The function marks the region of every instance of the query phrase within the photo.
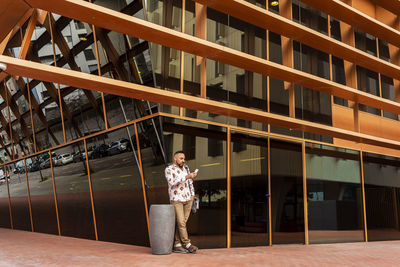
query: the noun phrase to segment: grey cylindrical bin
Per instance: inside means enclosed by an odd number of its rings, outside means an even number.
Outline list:
[[[175,226],[175,211],[173,205],[165,204],[160,204],[158,205],[151,205],[150,208],[149,221],[150,233],[152,252],[154,254],[160,255],[171,254],[172,250],[174,238]]]

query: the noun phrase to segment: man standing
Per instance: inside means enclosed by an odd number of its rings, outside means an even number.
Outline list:
[[[180,253],[195,253],[199,249],[190,243],[187,231],[186,224],[189,217],[194,198],[194,194],[193,179],[197,176],[197,172],[190,173],[188,166],[185,163],[185,155],[183,151],[178,151],[174,153],[174,163],[168,166],[165,170],[165,176],[167,180],[170,202],[175,208],[176,220],[176,224],[175,239],[173,251]]]

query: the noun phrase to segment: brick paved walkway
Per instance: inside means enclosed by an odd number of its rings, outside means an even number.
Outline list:
[[[151,254],[151,249],[147,248],[126,245],[41,234],[21,231],[14,231],[0,228],[0,266],[116,266],[166,266],[170,267],[177,266],[227,266],[231,267],[240,266],[252,266],[291,267],[298,266],[317,267],[369,266],[373,267],[382,266],[400,266],[400,241],[337,244],[315,245],[287,245],[283,246],[202,250],[195,255],[174,254],[163,256],[156,256]],[[183,264],[175,264],[177,259]]]

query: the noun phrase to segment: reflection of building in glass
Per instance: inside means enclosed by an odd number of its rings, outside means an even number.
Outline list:
[[[148,209],[151,204],[168,203],[167,188],[163,172],[176,150],[185,150],[188,167],[200,169],[194,187],[200,200],[200,210],[191,216],[188,227],[194,243],[202,248],[233,247],[277,244],[351,242],[400,239],[399,156],[399,93],[397,29],[387,21],[398,19],[398,11],[375,1],[352,1],[352,7],[332,1],[289,0],[273,1],[100,0],[76,3],[61,0],[38,5],[34,0],[13,0],[12,11],[19,15],[0,18],[5,27],[0,32],[0,63],[6,63],[8,69],[0,74],[0,158],[2,162],[0,173],[0,226],[9,228],[99,240],[149,246]]]

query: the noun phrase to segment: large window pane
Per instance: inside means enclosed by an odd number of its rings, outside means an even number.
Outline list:
[[[38,156],[27,159],[28,177],[30,191],[33,223],[34,231],[37,232],[52,234],[58,234],[57,218],[54,198],[52,178],[51,170],[50,168],[49,153],[47,152]]]
[[[308,209],[309,237],[310,243],[354,242],[364,240],[363,233],[362,199],[360,182],[361,178],[359,156],[359,152],[351,150],[307,143],[306,150],[307,186]]]
[[[137,157],[135,135],[134,127],[126,127],[88,140],[88,143],[95,148],[88,152],[93,192],[96,218],[99,240],[137,245],[148,246],[149,242],[143,194],[140,174],[137,162]]]
[[[9,174],[10,179],[9,184],[10,198],[12,214],[13,222],[13,227],[14,229],[31,231],[31,226],[29,206],[28,200],[27,181],[25,173],[24,159],[14,164],[12,164],[13,166],[8,165],[9,169],[10,169]]]
[[[392,157],[368,153],[363,153],[363,160],[365,187],[365,195],[368,235],[368,241],[391,240],[400,240],[400,225],[399,227],[400,215],[400,159]]]
[[[148,141],[153,145],[141,149],[147,195],[150,204],[169,204],[168,189],[167,182],[164,175],[165,165],[173,163],[173,152],[180,150],[185,151],[186,159],[187,164],[191,170],[198,168],[200,172],[194,182],[195,194],[200,198],[200,208],[197,213],[190,216],[188,223],[188,228],[189,236],[194,244],[202,248],[207,248],[226,247],[226,148],[226,132],[224,128],[218,127],[213,127],[203,124],[171,119],[169,118],[162,118],[162,138],[165,144],[163,147],[167,160],[165,162],[161,160],[157,160],[157,155],[160,150],[157,142],[153,140]]]
[[[78,142],[71,145],[55,150],[54,173],[55,180],[60,223],[61,233],[62,235],[82,238],[95,239],[94,229],[88,179],[87,172],[86,161],[80,157],[74,162],[73,158],[76,153],[84,153],[84,149],[83,142]]]
[[[302,160],[301,145],[299,144],[275,140],[271,139],[270,146],[271,168],[271,179],[272,231],[272,240],[273,244],[304,243],[304,214],[303,193]]]
[[[231,133],[231,140],[231,215],[231,242],[233,247],[238,246],[268,245],[268,141],[266,138],[236,133]]]
[[[2,227],[11,228],[10,221],[9,203],[8,194],[8,190],[6,180],[7,175],[6,174],[5,167],[0,168],[0,227]]]
[[[165,47],[159,48],[160,46],[152,45],[152,54],[150,54],[148,42],[137,38],[98,27],[96,27],[97,44],[99,49],[99,60],[102,71],[101,72],[102,76],[113,79],[151,86],[155,85],[153,74],[151,56],[158,59],[152,62],[157,62],[160,57],[172,64],[159,70],[155,65],[154,69],[159,71],[162,82],[167,82],[169,74],[174,78],[179,77],[180,55],[178,51]],[[117,96],[110,94],[104,94],[108,122],[112,127],[126,122],[158,111],[158,104],[150,103],[141,100]],[[128,1],[119,0],[115,1],[107,0],[105,1],[93,2],[100,6],[107,8],[141,19],[145,19],[145,15],[142,6],[142,1]],[[167,14],[174,15],[177,22],[179,22],[179,8],[173,8],[170,3],[164,7],[169,8]],[[156,84],[163,88],[170,88],[164,83]]]

